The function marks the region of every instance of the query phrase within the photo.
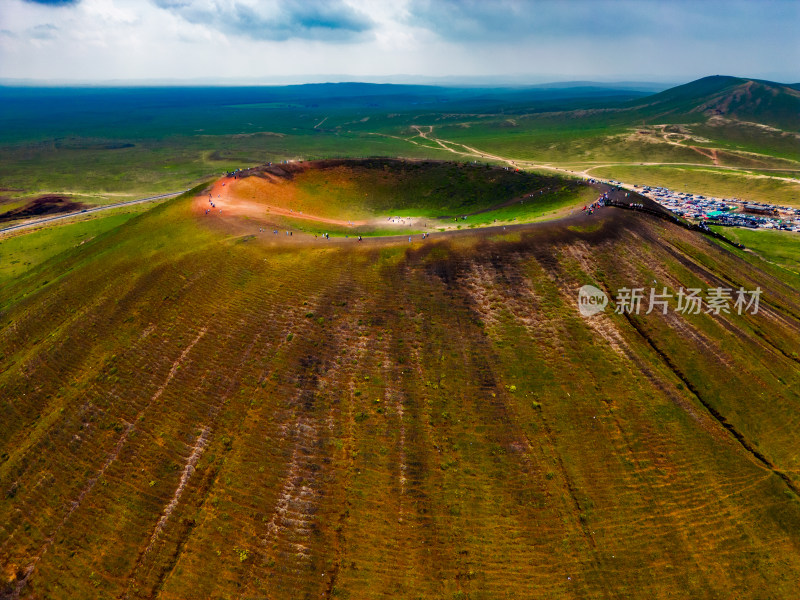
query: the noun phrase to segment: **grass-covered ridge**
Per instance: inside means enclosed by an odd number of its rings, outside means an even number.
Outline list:
[[[599,192],[582,181],[486,164],[437,161],[374,158],[301,162],[259,166],[217,181],[208,192],[209,199],[218,203],[210,216],[240,215],[257,222],[268,223],[268,228],[289,229],[315,233],[378,236],[419,233],[496,224],[520,223],[556,218],[582,207],[595,199]],[[201,202],[200,208],[203,214],[210,204]]]
[[[562,190],[575,192],[583,186],[580,182],[484,164],[460,163],[440,161],[414,161],[376,158],[364,160],[323,161],[302,164],[278,165],[267,172],[273,171],[295,189],[289,200],[284,200],[276,194],[267,197],[276,201],[294,202],[297,210],[333,217],[353,213],[357,216],[387,215],[458,216],[489,209],[529,194]],[[250,184],[259,185],[258,179],[251,179]]]
[[[45,261],[71,249],[89,242],[98,236],[116,228],[130,219],[151,207],[147,205],[133,205],[133,206],[112,210],[85,218],[78,217],[63,224],[51,224],[32,231],[22,230],[14,234],[0,237],[0,288],[19,278]]]

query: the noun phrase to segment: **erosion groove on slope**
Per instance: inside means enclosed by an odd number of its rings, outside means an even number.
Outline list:
[[[626,319],[630,324],[648,344],[661,359],[692,393],[721,426],[725,428],[740,445],[746,451],[758,462],[782,479],[789,489],[795,494],[800,495],[800,490],[786,474],[778,469],[766,456],[753,447],[746,437],[733,426],[723,415],[704,399],[699,391],[689,379],[685,377],[670,357],[662,352],[653,340],[629,313],[625,312]]]

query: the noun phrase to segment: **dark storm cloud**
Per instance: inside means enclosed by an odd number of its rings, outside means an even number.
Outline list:
[[[668,34],[682,40],[694,38],[700,40],[715,36],[721,39],[741,38],[745,26],[747,38],[766,33],[778,23],[795,28],[800,14],[800,3],[795,0],[706,0],[699,2],[692,0],[574,0],[567,2],[555,0],[410,0],[408,23],[430,30],[445,39],[462,43],[479,41],[492,42],[504,41],[513,42],[526,37],[583,39],[598,43],[613,43],[621,38],[641,36],[659,40]]]
[[[64,6],[77,4],[81,0],[24,0],[24,1],[32,4],[36,4],[52,6]]]
[[[487,1],[465,0],[412,0],[409,9],[409,23],[426,28],[446,39],[459,42],[476,41],[504,41],[513,42],[515,38],[531,36],[561,36],[579,34],[607,35],[626,21],[630,22],[640,10],[641,2],[572,2],[501,0]],[[625,13],[626,19],[621,23],[619,19],[619,13]]]
[[[234,36],[240,35],[258,40],[284,41],[292,39],[319,40],[337,42],[357,41],[373,28],[373,24],[367,15],[359,12],[339,1],[309,0],[284,0],[276,3],[252,5],[241,1],[198,2],[194,0],[155,0],[155,4],[163,9],[172,11],[191,23],[208,25]]]

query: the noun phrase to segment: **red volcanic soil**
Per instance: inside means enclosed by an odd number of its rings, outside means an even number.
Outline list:
[[[270,215],[312,221],[323,224],[346,226],[353,226],[364,225],[367,221],[336,219],[294,211],[270,202],[268,196],[279,197],[284,204],[293,191],[291,187],[285,186],[269,186],[269,193],[264,192],[260,198],[253,200],[244,199],[238,192],[238,188],[245,182],[250,183],[245,179],[222,178],[214,183],[208,192],[195,198],[194,208],[196,212],[201,213],[210,208],[208,201],[209,197],[214,203],[215,207],[211,210],[211,214],[220,214],[228,216],[244,216],[267,221]],[[265,183],[265,188],[270,184]]]

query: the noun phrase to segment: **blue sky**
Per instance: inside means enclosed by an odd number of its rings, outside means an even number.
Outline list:
[[[714,73],[796,82],[800,81],[800,0],[669,0],[494,0],[1,0],[0,5],[0,78],[47,81],[176,81],[294,83],[309,81],[366,80],[535,83],[570,80],[683,82]]]

